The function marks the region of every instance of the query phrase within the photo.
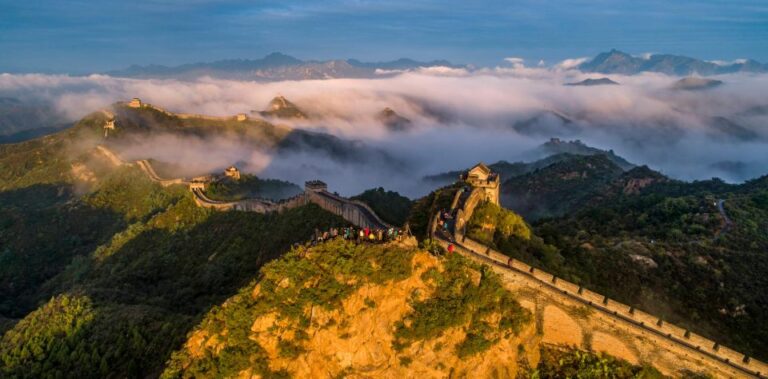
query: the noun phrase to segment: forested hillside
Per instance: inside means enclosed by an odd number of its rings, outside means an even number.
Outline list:
[[[474,235],[514,257],[571,281],[686,327],[749,354],[765,359],[768,355],[766,328],[768,324],[767,292],[768,282],[763,274],[768,268],[768,181],[765,176],[738,186],[715,180],[689,183],[671,180],[643,166],[623,173],[604,159],[587,157],[558,163],[509,180],[504,185],[506,203],[513,209],[531,217],[535,238],[527,239],[476,231]],[[474,223],[482,223],[480,211]]]
[[[142,377],[159,375],[172,350],[176,349],[201,316],[253,279],[261,266],[289,249],[294,243],[306,241],[316,228],[345,225],[343,220],[312,205],[273,215],[238,212],[217,213],[195,206],[190,191],[180,186],[161,188],[136,167],[116,166],[94,148],[100,134],[104,116],[97,114],[85,118],[74,128],[58,134],[20,144],[0,146],[0,301],[3,330],[8,329],[0,341],[0,377]]]

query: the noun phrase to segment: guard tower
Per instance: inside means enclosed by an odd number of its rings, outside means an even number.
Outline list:
[[[142,103],[140,99],[138,98],[132,98],[130,102],[128,104],[129,107],[134,108],[140,108],[142,107]]]
[[[236,167],[232,166],[231,166],[224,170],[224,175],[235,180],[239,180],[241,176],[239,171]]]
[[[318,192],[327,191],[327,185],[326,183],[319,180],[313,180],[305,182],[305,191],[308,192]]]
[[[475,188],[479,188],[483,190],[485,195],[485,199],[498,205],[499,204],[500,190],[500,178],[498,174],[492,172],[489,167],[482,163],[479,163],[463,174],[461,175],[460,179]]]
[[[105,121],[105,123],[103,127],[104,131],[104,138],[108,137],[108,132],[111,130],[115,130],[115,120],[114,118],[110,118]]]

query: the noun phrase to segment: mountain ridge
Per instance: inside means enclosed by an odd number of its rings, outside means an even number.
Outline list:
[[[208,76],[231,79],[276,80],[324,79],[333,78],[368,78],[381,77],[394,74],[385,71],[396,71],[414,69],[421,67],[445,66],[454,68],[467,67],[463,65],[453,64],[446,60],[436,60],[423,62],[407,58],[400,58],[392,61],[370,62],[365,62],[355,59],[303,60],[279,52],[275,52],[258,59],[229,59],[207,62],[200,62],[175,66],[155,65],[132,65],[126,68],[104,72],[107,75],[119,77],[140,78],[188,78],[200,76]]]
[[[677,76],[688,76],[696,74],[706,76],[741,72],[754,73],[761,73],[768,72],[768,64],[763,64],[752,59],[735,61],[731,63],[711,62],[685,56],[669,54],[653,54],[647,57],[637,57],[613,48],[611,51],[601,53],[590,60],[578,66],[579,70],[586,72],[593,72],[607,74],[617,74],[632,75],[644,72],[654,72]]]

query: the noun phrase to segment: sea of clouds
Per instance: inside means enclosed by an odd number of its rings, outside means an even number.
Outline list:
[[[519,59],[508,59],[508,66],[473,70],[433,67],[372,79],[339,79],[267,82],[223,80],[205,77],[191,81],[126,79],[99,75],[81,77],[35,74],[0,74],[0,95],[27,101],[47,101],[72,121],[113,103],[135,97],[172,111],[224,116],[264,109],[272,98],[281,94],[298,105],[311,119],[296,122],[274,120],[293,127],[325,132],[384,151],[406,164],[394,167],[385,162],[356,165],[303,153],[269,156],[237,141],[174,140],[150,141],[133,152],[169,160],[174,157],[197,156],[195,163],[209,169],[223,167],[239,160],[251,172],[296,182],[319,177],[344,194],[353,194],[367,188],[382,186],[416,196],[428,191],[418,179],[425,175],[464,168],[478,162],[512,161],[532,159],[531,150],[552,137],[581,140],[592,146],[612,150],[635,164],[645,164],[672,177],[687,180],[720,177],[733,183],[768,174],[768,75],[735,74],[716,77],[725,83],[713,89],[690,91],[672,89],[677,78],[659,74],[608,75],[621,85],[588,86],[564,86],[569,83],[602,76],[573,70],[580,60],[568,60],[552,67],[528,67]],[[387,106],[413,122],[407,131],[390,131],[375,116]],[[208,151],[203,160],[189,150]]]

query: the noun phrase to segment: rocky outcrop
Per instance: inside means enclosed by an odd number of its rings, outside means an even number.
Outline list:
[[[409,119],[402,116],[397,113],[391,108],[387,107],[380,112],[376,115],[376,119],[380,122],[391,131],[405,131],[410,127],[412,123]]]
[[[307,115],[293,103],[282,96],[277,96],[270,101],[266,110],[259,112],[260,116],[284,119],[308,119]]]

